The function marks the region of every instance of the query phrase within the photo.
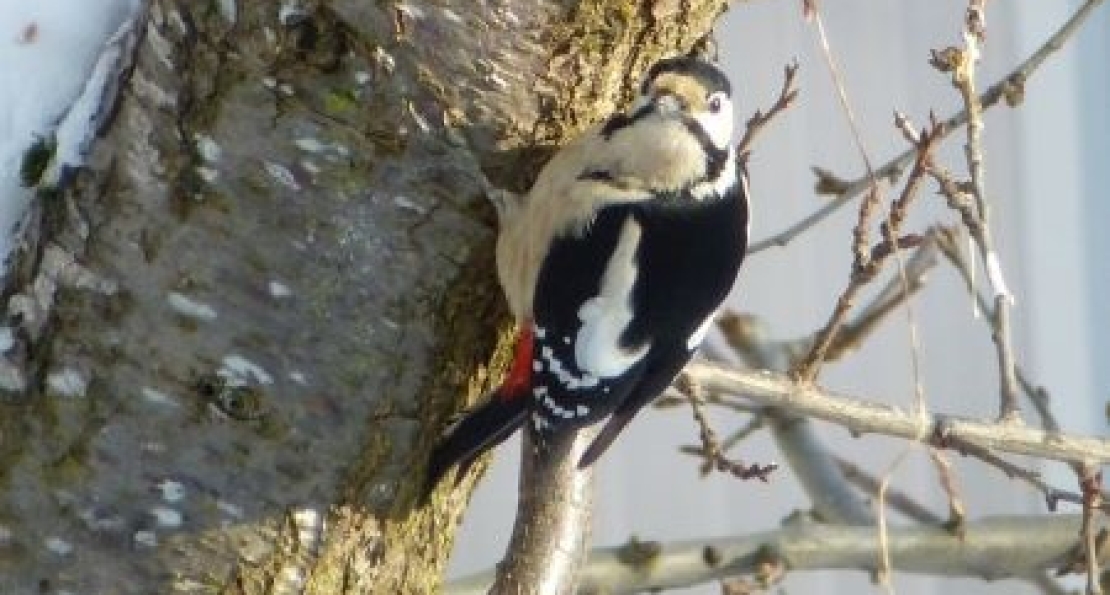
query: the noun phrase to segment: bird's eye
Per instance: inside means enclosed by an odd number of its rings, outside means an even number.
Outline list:
[[[722,104],[720,95],[715,95],[710,98],[709,103],[709,108],[711,112],[716,113],[720,111]]]

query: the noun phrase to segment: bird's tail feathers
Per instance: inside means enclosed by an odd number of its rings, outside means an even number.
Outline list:
[[[457,464],[456,481],[461,479],[472,464],[486,451],[500,444],[520,427],[527,416],[529,399],[514,395],[502,394],[503,389],[496,392],[482,404],[468,413],[451,428],[433,451],[429,462],[425,494],[426,499],[451,468]]]

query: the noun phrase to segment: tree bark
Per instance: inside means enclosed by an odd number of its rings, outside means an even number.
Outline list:
[[[511,336],[492,269],[494,218],[484,199],[488,186],[524,190],[547,150],[620,105],[645,66],[663,54],[684,51],[708,30],[724,2],[443,2],[433,6],[342,0],[295,3],[153,0],[132,76],[91,164],[65,192],[37,200],[31,231],[6,293],[17,343],[11,358],[28,382],[7,392],[0,420],[0,591],[6,593],[421,593],[435,591],[475,475],[422,509],[417,503],[427,454],[450,414],[480,399],[508,360]]]

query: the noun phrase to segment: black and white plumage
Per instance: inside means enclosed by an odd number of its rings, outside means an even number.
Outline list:
[[[429,480],[433,487],[456,462],[465,468],[483,452],[504,440],[526,421],[541,446],[580,427],[608,420],[579,463],[582,467],[594,463],[638,411],[660,394],[683,368],[703,340],[715,312],[732,287],[746,249],[748,216],[746,185],[732,146],[733,119],[730,82],[716,66],[685,56],[658,62],[646,74],[638,99],[627,112],[614,115],[562,149],[545,167],[523,202],[504,211],[497,249],[499,279],[521,329],[512,371],[491,398],[456,424],[433,452]]]

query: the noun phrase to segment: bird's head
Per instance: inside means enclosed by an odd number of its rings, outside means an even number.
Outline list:
[[[725,74],[716,66],[700,59],[685,56],[665,59],[654,64],[646,74],[640,86],[639,96],[633,106],[632,113],[647,111],[653,112],[662,117],[688,118],[699,124],[716,149],[727,150],[732,138],[734,123],[731,85]]]

